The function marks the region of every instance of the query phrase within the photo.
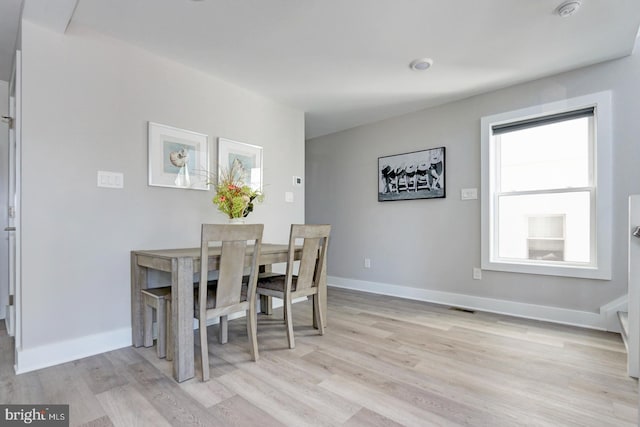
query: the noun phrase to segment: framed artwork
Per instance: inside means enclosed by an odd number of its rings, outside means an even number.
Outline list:
[[[244,184],[250,186],[252,190],[262,190],[263,166],[262,168],[263,151],[262,147],[230,140],[223,138],[218,138],[218,167],[228,171],[233,170],[240,174],[238,177]]]
[[[378,201],[387,201],[421,199],[445,198],[445,147],[430,149],[378,158]]]
[[[209,160],[208,136],[203,134],[156,123],[148,122],[149,179],[148,185],[155,186],[201,190],[208,190]]]

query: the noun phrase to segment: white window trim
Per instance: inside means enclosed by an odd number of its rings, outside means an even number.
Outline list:
[[[486,270],[571,277],[607,280],[611,280],[612,246],[612,97],[610,90],[592,94],[484,117],[481,120],[481,243],[481,267]],[[490,251],[493,237],[492,211],[493,207],[492,189],[494,185],[490,171],[490,159],[495,158],[491,141],[491,126],[501,123],[533,118],[575,109],[591,107],[595,107],[595,151],[594,180],[596,184],[595,206],[596,234],[593,242],[596,246],[596,260],[595,267],[568,265],[556,265],[524,263],[517,261],[512,262],[492,260]]]

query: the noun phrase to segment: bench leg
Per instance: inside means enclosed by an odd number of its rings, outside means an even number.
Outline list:
[[[171,361],[173,360],[174,350],[173,333],[172,324],[171,317],[172,319],[171,312],[172,314],[171,300],[166,300],[165,304],[166,322],[166,337],[167,342],[166,355],[166,360]]]
[[[166,333],[166,316],[165,299],[161,297],[157,302],[156,316],[157,322],[157,356],[160,358],[166,358],[166,348],[167,344]]]
[[[143,330],[143,347],[149,347],[153,346],[153,329],[152,331],[153,323],[153,308],[145,302],[144,309],[144,322],[143,320],[144,325]]]

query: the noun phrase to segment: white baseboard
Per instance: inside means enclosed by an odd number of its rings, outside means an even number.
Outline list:
[[[106,352],[130,346],[132,345],[132,334],[131,327],[116,330],[53,343],[41,346],[19,350],[17,351],[15,368],[16,374],[24,373],[60,364]],[[272,298],[272,308],[282,307],[283,303],[281,299]],[[240,312],[229,315],[229,321],[246,315]],[[211,319],[206,323],[209,325],[218,323],[218,319]],[[306,296],[292,301],[293,304],[305,300]],[[194,329],[197,329],[197,321],[194,321]]]
[[[575,326],[600,330],[607,330],[608,324],[607,319],[611,317],[611,313],[619,304],[619,299],[602,307],[599,313],[575,310],[549,306],[545,306],[476,296],[415,288],[382,283],[328,276],[327,281],[329,286],[397,297],[434,303],[438,304],[482,311]]]
[[[131,346],[132,340],[131,328],[129,327],[106,332],[53,343],[36,347],[18,350],[16,364],[15,363],[16,374],[24,373],[56,365],[125,347]]]
[[[628,295],[624,295],[599,308],[600,312],[604,317],[605,325],[605,329],[612,332],[621,333],[621,328],[619,319],[617,315],[618,311],[628,312]]]

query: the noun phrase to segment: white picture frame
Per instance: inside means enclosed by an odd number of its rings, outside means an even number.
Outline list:
[[[199,190],[209,190],[208,178],[209,174],[209,142],[208,135],[148,121],[148,185],[153,186]]]
[[[259,146],[235,141],[224,138],[218,138],[218,167],[226,170],[230,170],[234,162],[240,162],[241,168],[246,171],[242,181],[253,190],[262,191],[263,169],[263,148]]]

